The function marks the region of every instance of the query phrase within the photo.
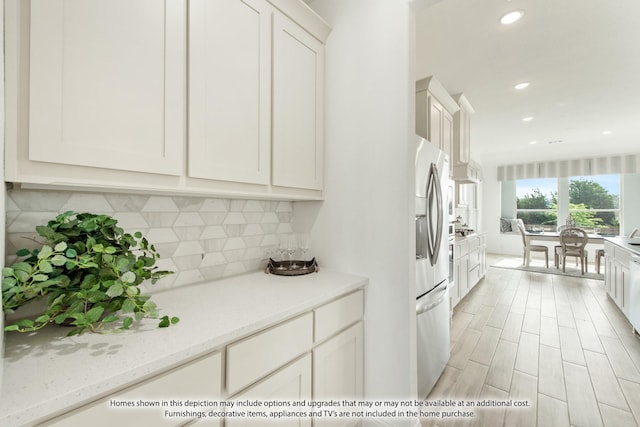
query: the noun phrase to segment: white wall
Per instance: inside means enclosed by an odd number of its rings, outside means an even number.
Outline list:
[[[365,347],[365,398],[408,398],[416,395],[414,243],[413,184],[414,124],[413,15],[409,1],[369,0],[317,0],[310,4],[333,28],[326,45],[325,202],[296,202],[294,208],[294,228],[311,230],[313,250],[321,266],[367,276],[371,279],[366,296]]]
[[[0,50],[0,176],[4,177],[4,49]],[[2,308],[2,304],[0,304],[0,391],[2,386],[3,372],[4,348],[4,316]],[[5,224],[5,186],[3,184],[0,190],[0,224]],[[0,227],[0,241],[3,243],[0,246],[0,267],[4,267],[5,251],[5,227]],[[4,30],[3,26],[4,20],[4,0],[0,0],[0,46],[4,46]]]

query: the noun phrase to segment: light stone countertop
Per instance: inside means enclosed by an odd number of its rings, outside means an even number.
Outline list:
[[[5,427],[32,425],[60,414],[218,349],[236,340],[319,306],[353,290],[366,286],[369,279],[322,269],[317,273],[291,277],[276,276],[258,272],[180,288],[154,294],[152,299],[160,309],[160,315],[179,316],[181,322],[168,328],[157,328],[157,320],[145,319],[129,331],[117,334],[86,334],[67,338],[68,328],[49,326],[34,334],[5,333],[4,375],[0,399],[0,425]]]
[[[631,239],[627,237],[621,236],[614,237],[605,237],[605,240],[627,250],[632,254],[637,255],[635,256],[640,256],[640,242],[640,238],[636,237]],[[630,242],[636,243],[633,246]]]

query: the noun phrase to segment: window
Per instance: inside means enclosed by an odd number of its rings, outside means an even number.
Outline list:
[[[555,178],[545,178],[541,179],[529,179],[516,181],[516,217],[523,220],[526,229],[530,231],[555,231],[557,227],[558,209],[558,180]]]
[[[620,175],[595,175],[593,176],[575,176],[564,178],[525,179],[516,181],[516,217],[523,220],[526,229],[530,231],[556,231],[558,225],[564,225],[570,221],[590,232],[594,232],[606,235],[618,235],[620,231],[620,184],[621,180]]]
[[[618,235],[620,230],[620,175],[599,175],[597,176],[578,176],[569,178],[569,213],[578,226],[604,234]]]

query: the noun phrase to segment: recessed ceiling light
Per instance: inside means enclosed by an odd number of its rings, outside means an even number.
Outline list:
[[[537,144],[537,141],[530,141],[529,143],[530,145],[534,145]]]
[[[608,135],[612,133],[612,131],[608,130],[606,130],[601,133],[604,135]]]
[[[533,117],[529,116],[527,117],[525,117],[522,119],[524,122],[528,122],[533,120]]]
[[[511,24],[517,21],[522,17],[524,13],[522,11],[516,10],[518,11],[513,11],[507,13],[501,17],[500,21],[502,24],[507,25]]]
[[[522,90],[528,87],[531,84],[528,82],[522,82],[517,84],[513,87],[517,90]]]

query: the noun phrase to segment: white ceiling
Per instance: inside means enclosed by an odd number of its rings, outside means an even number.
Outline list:
[[[476,111],[472,119],[472,156],[482,163],[508,164],[548,159],[567,159],[614,153],[632,153],[640,151],[640,18],[640,0],[443,0],[417,12],[417,50],[416,69],[418,78],[434,75],[451,94],[464,93]],[[515,9],[524,10],[523,19],[509,26],[500,25],[499,19],[504,13]],[[523,91],[516,91],[512,86],[522,81],[529,81],[531,86]],[[535,118],[529,122],[521,121],[527,115]],[[563,140],[562,144],[548,144],[555,140]],[[602,135],[604,130],[610,130],[612,134]]]

